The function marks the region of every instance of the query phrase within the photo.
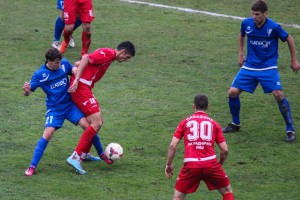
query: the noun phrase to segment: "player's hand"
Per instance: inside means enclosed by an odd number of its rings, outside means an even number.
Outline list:
[[[242,55],[240,55],[238,59],[238,63],[241,68],[243,66],[245,61],[245,57]]]
[[[30,83],[26,82],[25,82],[23,86],[24,95],[27,96],[31,93],[31,88]]]
[[[165,174],[168,179],[172,178],[174,169],[173,165],[172,164],[170,165],[166,165],[165,172]]]
[[[78,86],[78,82],[79,84],[78,80],[75,79],[72,85],[72,86],[69,87],[68,91],[69,93],[73,93],[77,90]]]
[[[292,61],[291,64],[291,69],[294,70],[292,71],[296,73],[300,70],[300,66],[298,62],[299,61]]]
[[[73,67],[72,70],[72,74],[76,77],[77,72],[78,68],[77,67]]]

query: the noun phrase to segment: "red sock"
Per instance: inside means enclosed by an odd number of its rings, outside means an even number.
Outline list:
[[[83,133],[81,137],[75,150],[80,157],[82,153],[82,152],[86,152],[87,149],[90,149],[90,145],[93,143],[91,142],[93,138],[97,133],[92,126],[89,126]]]
[[[82,34],[82,50],[81,55],[84,56],[82,55],[87,54],[91,43],[91,34],[86,33],[88,32],[83,31]]]
[[[64,39],[64,41],[68,44],[69,44],[70,38],[73,32],[74,31],[66,31],[65,28],[63,33]]]
[[[223,196],[223,200],[234,200],[234,196],[233,193],[225,193]]]

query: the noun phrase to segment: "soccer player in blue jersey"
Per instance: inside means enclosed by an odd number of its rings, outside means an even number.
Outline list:
[[[60,11],[60,13],[56,20],[54,30],[54,39],[52,45],[52,47],[59,49],[60,49],[60,44],[61,46],[60,39],[65,26],[64,17],[64,11],[63,13],[64,7],[64,0],[57,0],[57,9],[61,10]],[[76,30],[82,23],[79,17],[77,17],[74,27],[74,30]],[[73,37],[71,37],[68,45],[73,48],[74,46],[75,48],[75,43]]]
[[[45,53],[46,60],[45,64],[40,67],[33,75],[30,82],[25,82],[23,86],[23,92],[25,96],[29,96],[33,92],[39,87],[46,93],[46,106],[47,110],[45,118],[45,128],[42,137],[37,141],[30,166],[24,173],[27,176],[32,176],[35,172],[37,166],[45,150],[55,131],[56,130],[62,127],[65,119],[69,120],[72,123],[81,126],[84,130],[90,125],[83,113],[75,106],[68,91],[69,85],[70,84],[68,76],[76,72],[77,68],[72,66],[66,59],[62,58],[62,55],[59,50],[55,48],[51,48]],[[96,149],[99,155],[103,154],[103,149],[98,134],[93,138],[92,142]],[[82,155],[83,160],[92,161],[97,161],[101,158],[93,156],[89,153]],[[77,171],[81,174],[87,174],[82,168],[79,161],[77,164]]]
[[[261,0],[257,0],[252,6],[252,18],[248,18],[242,21],[238,42],[239,40],[239,61],[240,69],[233,82],[228,92],[229,98],[228,102],[233,121],[225,128],[223,128],[223,132],[226,133],[240,130],[240,100],[239,95],[244,91],[253,93],[259,83],[260,83],[265,93],[272,93],[278,104],[279,109],[283,117],[286,124],[286,142],[293,142],[296,137],[293,125],[290,106],[282,91],[280,77],[277,65],[278,55],[278,41],[279,39],[284,42],[286,41],[289,48],[291,59],[291,67],[294,72],[296,72],[300,70],[299,64],[297,60],[295,46],[293,38],[277,23],[267,17],[268,13],[268,8],[267,3]],[[244,50],[245,37],[247,34],[247,56],[244,60],[243,48]]]

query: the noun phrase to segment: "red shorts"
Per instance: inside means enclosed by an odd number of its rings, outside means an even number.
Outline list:
[[[175,187],[176,190],[183,193],[191,193],[196,192],[196,191],[200,184],[201,180],[203,180],[206,184],[208,189],[211,190],[219,189],[227,186],[231,183],[230,182],[223,169],[221,165],[219,164],[212,167],[206,168],[188,168],[184,166],[181,170],[176,182]]]
[[[65,0],[64,3],[64,18],[65,24],[75,24],[77,16],[78,14],[82,22],[87,23],[89,23],[93,21],[94,17],[93,11],[92,0]]]
[[[91,90],[82,83],[79,83],[78,89],[77,89],[75,93],[70,93],[73,101],[76,105],[85,115],[86,116],[88,116],[95,113],[100,112],[100,106],[97,100],[94,96]]]

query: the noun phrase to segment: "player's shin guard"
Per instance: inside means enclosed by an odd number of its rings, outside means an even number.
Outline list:
[[[32,159],[30,167],[31,166],[37,167],[38,164],[43,155],[44,152],[47,146],[48,142],[48,141],[42,137],[41,137],[37,143],[35,149]]]
[[[74,32],[82,23],[82,22],[78,16],[76,19],[76,21],[74,27]]]
[[[63,32],[64,38],[64,40],[67,45],[69,44],[71,36],[73,33],[73,31],[66,31],[66,30],[65,28]]]
[[[225,193],[223,196],[223,200],[234,200],[234,196],[233,193]]]
[[[234,124],[239,125],[240,123],[240,98],[238,97],[235,98],[229,97],[228,102],[230,110],[232,117],[232,121]]]
[[[285,97],[282,101],[278,102],[278,106],[281,113],[283,117],[286,124],[286,131],[294,131],[294,129],[292,119],[290,106],[288,101]]]
[[[75,150],[80,157],[83,152],[87,153],[88,152],[84,152],[89,148],[90,148],[90,146],[92,142],[93,137],[97,134],[97,133],[92,126],[89,126],[83,133],[81,137]]]
[[[84,31],[82,33],[82,50],[81,54],[82,56],[88,53],[89,47],[90,47],[91,39],[91,33],[92,32],[88,33]]]
[[[60,41],[61,36],[65,26],[65,23],[60,17],[59,15],[58,17],[55,24],[54,35],[54,41]]]
[[[92,140],[92,144],[93,144],[97,151],[98,155],[100,155],[104,152],[103,149],[100,138],[98,134],[96,134]]]

